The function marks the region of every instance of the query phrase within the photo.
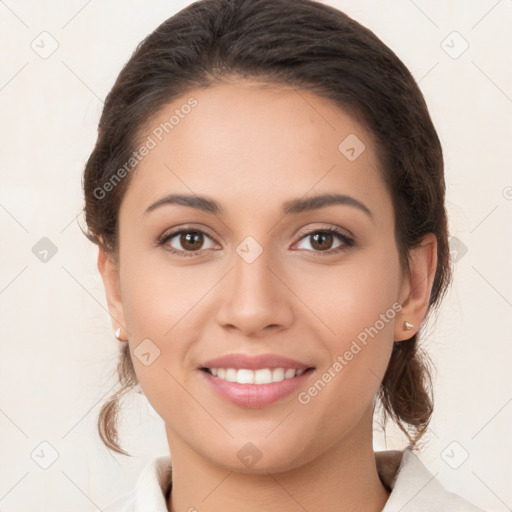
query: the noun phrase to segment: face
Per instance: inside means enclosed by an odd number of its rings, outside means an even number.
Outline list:
[[[380,174],[371,133],[332,103],[309,92],[282,88],[264,88],[255,83],[241,81],[193,91],[172,103],[150,121],[142,140],[155,142],[137,166],[119,211],[119,265],[105,273],[110,308],[126,328],[136,374],[146,397],[164,421],[170,445],[186,444],[201,456],[228,469],[244,470],[243,453],[259,453],[262,459],[250,471],[276,471],[299,466],[336,447],[371,443],[372,402],[387,367],[394,339],[404,339],[401,326],[404,320],[400,305],[411,291],[400,267],[395,239],[392,201]],[[302,375],[269,384],[242,384],[229,382],[202,369],[209,360],[233,354],[281,356],[294,362],[260,361],[258,378],[280,376],[278,368],[309,367]],[[181,114],[170,130],[161,130],[178,108]],[[217,367],[252,368],[247,364],[226,362]],[[337,201],[314,199],[327,194],[338,197]],[[182,108],[192,96],[197,102],[193,108]],[[189,197],[176,202],[170,199],[171,194]],[[247,393],[248,385],[257,393]]]

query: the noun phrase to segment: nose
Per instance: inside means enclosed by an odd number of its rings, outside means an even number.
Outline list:
[[[286,285],[286,281],[278,269],[271,266],[265,250],[256,260],[249,263],[235,252],[233,260],[234,267],[224,281],[223,295],[227,298],[217,311],[217,321],[223,328],[236,329],[246,336],[253,336],[265,335],[270,328],[276,331],[285,329],[291,325],[294,317],[292,300],[294,296]]]

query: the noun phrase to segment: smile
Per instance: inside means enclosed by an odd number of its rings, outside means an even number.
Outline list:
[[[264,368],[253,370],[249,369],[217,368],[201,368],[199,372],[207,385],[216,395],[237,406],[251,408],[262,408],[273,404],[304,387],[306,382],[316,369],[311,367],[306,369]]]

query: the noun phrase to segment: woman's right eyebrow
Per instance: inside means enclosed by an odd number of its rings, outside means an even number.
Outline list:
[[[283,215],[290,215],[327,207],[336,204],[354,207],[365,213],[373,222],[374,218],[372,212],[365,204],[349,195],[341,194],[328,193],[306,198],[302,198],[290,200],[285,202],[282,209]],[[176,204],[193,208],[209,213],[220,215],[224,213],[224,211],[218,202],[206,196],[179,194],[169,194],[159,199],[148,207],[144,212],[147,214],[162,206]]]
[[[176,204],[193,208],[210,213],[219,214],[225,213],[219,203],[212,199],[205,196],[178,194],[170,194],[161,198],[147,208],[144,213],[145,215],[160,207],[172,204]]]

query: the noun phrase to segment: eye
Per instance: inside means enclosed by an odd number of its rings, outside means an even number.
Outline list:
[[[306,249],[316,252],[326,252],[329,254],[336,253],[345,250],[354,245],[354,240],[346,235],[342,231],[335,228],[327,228],[325,229],[318,229],[307,233],[301,237],[301,240],[305,240],[309,241],[310,248]],[[336,237],[341,243],[332,250],[331,246]]]
[[[191,228],[184,228],[164,235],[158,240],[158,246],[164,246],[170,252],[185,257],[197,255],[206,249],[213,249],[215,245],[212,238],[201,229]],[[306,248],[309,252],[331,254],[343,251],[354,245],[354,240],[341,231],[335,228],[325,228],[310,231],[301,235],[300,240],[312,240],[309,244],[310,248]],[[331,246],[336,238],[340,243],[333,250]],[[205,240],[210,240],[210,247],[204,247]]]
[[[159,240],[158,244],[166,247],[170,252],[184,256],[193,256],[204,249],[213,248],[212,246],[208,247],[203,247],[205,239],[212,240],[205,232],[199,229],[190,229],[183,229],[166,234]]]

